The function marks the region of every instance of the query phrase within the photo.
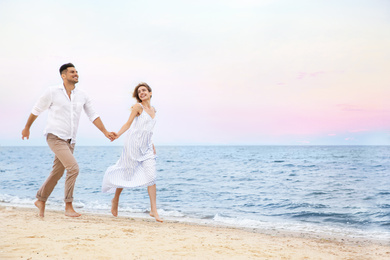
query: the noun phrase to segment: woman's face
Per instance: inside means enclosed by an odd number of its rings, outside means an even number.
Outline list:
[[[142,101],[147,100],[151,98],[152,92],[149,92],[149,91],[146,87],[142,86],[138,88],[138,96]]]

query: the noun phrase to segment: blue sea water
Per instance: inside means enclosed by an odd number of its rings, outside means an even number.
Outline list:
[[[390,241],[390,146],[162,146],[157,148],[157,202],[161,217],[170,220],[265,230],[296,232],[343,237],[350,237],[384,241]],[[49,174],[52,165],[53,155],[48,147],[0,147],[0,205],[7,206],[32,207],[36,192]],[[101,183],[106,168],[115,163],[121,154],[122,147],[76,147],[75,154],[80,166],[80,174],[76,183],[74,204],[79,212],[110,213],[110,201],[113,195],[101,193]],[[120,216],[146,217],[149,209],[149,200],[146,188],[126,189],[121,196],[119,211]],[[49,199],[47,209],[63,209],[64,178],[62,178]]]

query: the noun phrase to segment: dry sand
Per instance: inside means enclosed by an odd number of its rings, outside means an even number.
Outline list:
[[[12,207],[0,207],[0,259],[327,259],[390,259],[390,245],[369,242],[344,240],[344,242],[334,240],[313,238],[307,238],[283,234],[264,234],[234,228],[214,227],[170,222],[158,223],[151,219],[137,219],[126,217],[115,217],[102,215],[84,214],[78,218],[72,218],[64,216],[63,212],[47,210],[44,220],[37,217],[37,210]]]

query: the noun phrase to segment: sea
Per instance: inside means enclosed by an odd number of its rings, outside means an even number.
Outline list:
[[[160,216],[166,220],[217,226],[223,226],[246,229],[262,232],[286,232],[324,237],[353,238],[390,243],[390,146],[157,146],[157,205]],[[0,205],[7,207],[33,207],[36,193],[47,177],[52,167],[53,155],[48,147],[19,147],[0,147]],[[105,170],[119,159],[122,150],[121,146],[76,146],[75,155],[81,170],[76,182],[74,206],[79,213],[110,214],[111,200],[114,194],[105,194],[100,191]],[[143,188],[125,189],[120,198],[119,215],[123,217],[136,217],[147,218],[150,207],[147,189]],[[64,176],[57,185],[47,203],[47,209],[63,210]]]

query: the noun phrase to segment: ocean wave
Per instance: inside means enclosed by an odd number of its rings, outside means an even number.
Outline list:
[[[0,204],[7,206],[26,207],[35,207],[34,203],[36,200],[36,198],[14,196],[6,194],[0,194]],[[49,208],[54,209],[58,209],[59,207],[63,208],[64,204],[64,202],[59,200],[51,199],[51,200],[46,202],[46,204]],[[78,203],[74,203],[75,206]]]
[[[36,201],[35,200],[27,197],[21,198],[17,196],[14,196],[6,194],[0,194],[0,203],[3,203],[13,205],[34,205],[32,204]]]
[[[379,230],[362,230],[349,227],[336,227],[314,224],[316,223],[303,223],[291,222],[287,220],[282,222],[274,221],[266,221],[243,218],[234,218],[216,214],[213,219],[215,222],[227,225],[227,226],[258,229],[261,231],[277,231],[281,232],[286,231],[300,234],[304,233],[310,235],[317,235],[322,238],[324,235],[332,237],[347,237],[352,239],[361,238],[383,241],[387,243],[390,239],[390,232]],[[382,225],[387,227],[390,223],[386,223]]]
[[[184,217],[186,216],[182,213],[178,211],[170,210],[158,209],[159,216],[160,215],[164,217]]]
[[[319,204],[303,203],[293,203],[286,207],[286,208],[291,210],[292,209],[296,209],[303,208],[308,209],[306,208],[321,209],[329,208],[329,207],[323,204]]]

